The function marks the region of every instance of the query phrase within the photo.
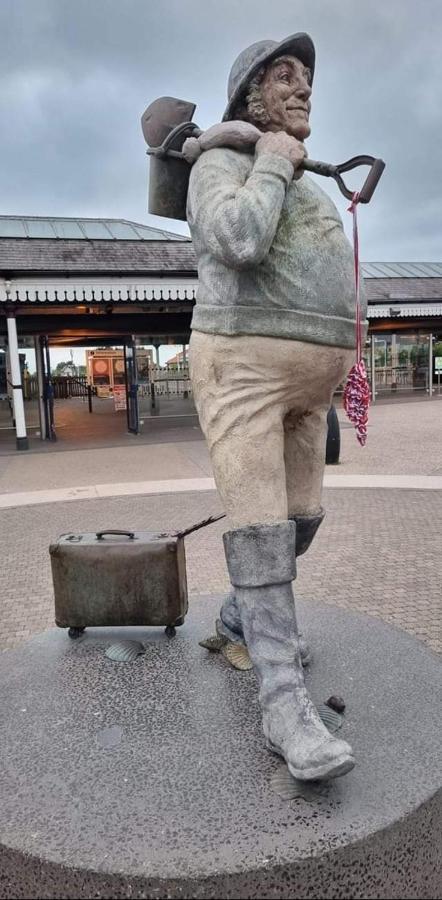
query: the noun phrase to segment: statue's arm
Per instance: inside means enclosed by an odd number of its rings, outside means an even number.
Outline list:
[[[248,178],[244,181],[244,163],[237,154],[217,149],[203,154],[192,171],[189,188],[188,219],[192,234],[196,236],[199,244],[220,261],[233,268],[240,269],[254,266],[260,263],[268,253],[277,228],[287,188],[293,178],[294,168],[289,160],[272,153],[257,156]]]

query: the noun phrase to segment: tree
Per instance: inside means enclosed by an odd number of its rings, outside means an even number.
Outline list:
[[[76,373],[76,367],[74,363],[70,360],[62,362],[58,363],[53,371],[54,376],[75,375]]]

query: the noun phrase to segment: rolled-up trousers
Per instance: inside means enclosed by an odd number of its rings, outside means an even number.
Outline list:
[[[315,515],[320,511],[327,436],[327,416],[334,390],[343,380],[353,364],[355,353],[349,349],[265,336],[224,336],[193,331],[190,343],[190,371],[194,398],[201,426],[208,444],[216,485],[232,528],[261,523],[274,524],[294,515]]]

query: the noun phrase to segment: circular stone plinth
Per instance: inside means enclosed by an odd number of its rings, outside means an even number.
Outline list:
[[[317,704],[334,694],[345,698],[346,712],[341,734],[354,748],[357,766],[310,803],[304,799],[284,800],[272,788],[272,776],[284,764],[264,748],[254,673],[233,671],[222,657],[199,648],[198,640],[212,633],[220,598],[193,598],[188,618],[173,640],[158,629],[89,629],[79,641],[70,641],[65,631],[53,630],[0,657],[2,763],[0,769],[0,897],[5,898],[329,898],[430,898],[441,895],[438,865],[441,813],[437,687],[440,682],[440,661],[422,643],[376,619],[316,604],[298,604],[300,623],[315,656],[306,680]],[[128,664],[106,659],[103,650],[117,639],[132,637],[147,643],[147,653]]]

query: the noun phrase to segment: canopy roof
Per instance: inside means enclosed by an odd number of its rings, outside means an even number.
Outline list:
[[[13,238],[34,238],[92,240],[186,241],[190,239],[184,235],[171,233],[167,231],[122,219],[70,217],[10,216],[2,215],[0,219],[0,237]]]

